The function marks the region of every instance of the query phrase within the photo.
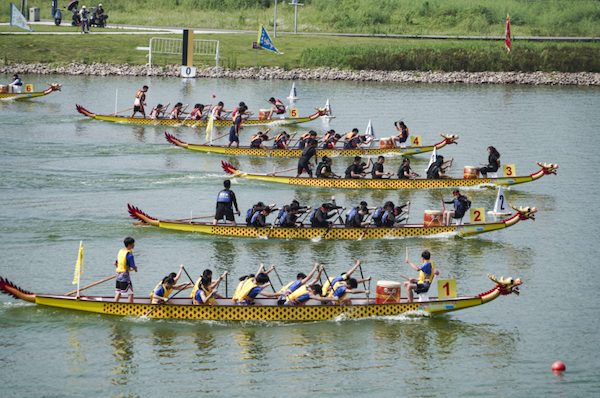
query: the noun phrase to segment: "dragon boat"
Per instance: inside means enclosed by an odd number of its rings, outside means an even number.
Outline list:
[[[196,127],[205,127],[209,120],[192,120],[188,119],[178,120],[166,118],[160,118],[156,120],[150,118],[122,116],[111,114],[106,115],[96,114],[87,110],[81,106],[76,104],[77,111],[81,114],[98,120],[122,123],[149,125],[174,126],[180,126],[182,125]],[[282,116],[278,118],[267,119],[251,118],[245,119],[242,124],[245,125],[290,125],[308,122],[316,119],[325,114],[325,110],[314,108],[318,111],[311,115],[306,117],[291,118]],[[233,119],[225,119],[223,120],[213,120],[213,126],[233,126]]]
[[[0,92],[0,100],[18,100],[35,98],[47,95],[55,91],[61,91],[62,84],[54,84],[46,83],[51,87],[41,92],[37,92],[15,93],[4,93]]]
[[[251,225],[241,224],[234,226],[230,224],[222,224],[214,225],[210,222],[196,222],[192,219],[166,220],[159,220],[148,215],[138,208],[128,204],[128,211],[131,217],[141,221],[141,225],[147,225],[161,228],[214,235],[262,238],[305,239],[331,239],[335,240],[352,239],[382,239],[452,233],[458,235],[474,235],[498,230],[510,227],[522,220],[535,219],[534,215],[536,208],[520,208],[510,205],[517,213],[511,217],[500,221],[482,223],[442,226],[419,224],[404,224],[399,227],[382,227],[368,226],[364,228],[350,228],[343,225],[332,224],[329,228],[319,227],[312,227],[309,223],[297,228],[293,227],[256,227]]]
[[[178,139],[172,135],[165,132],[165,136],[166,140],[174,145],[187,149],[205,152],[209,152],[230,155],[243,155],[269,157],[280,157],[299,158],[304,150],[300,149],[269,149],[266,151],[260,148],[256,148],[247,146],[241,146],[237,148],[229,147],[222,145],[212,145],[208,142],[201,144],[189,144]],[[459,137],[455,135],[444,135],[440,134],[444,139],[436,144],[425,146],[408,146],[403,148],[399,147],[391,148],[370,147],[362,149],[317,149],[317,155],[319,158],[324,156],[333,157],[338,157],[380,155],[391,153],[403,155],[409,155],[430,152],[437,148],[438,150],[450,144],[458,144],[455,142]]]
[[[318,178],[283,176],[276,176],[272,174],[250,174],[237,169],[229,163],[222,161],[221,163],[224,171],[236,177],[246,178],[253,180],[259,180],[290,185],[335,188],[358,189],[419,189],[438,188],[467,187],[487,184],[489,185],[508,186],[525,183],[539,179],[545,175],[556,174],[556,170],[559,166],[555,164],[543,164],[536,162],[542,169],[528,176],[485,178],[441,179],[391,179],[387,178],[375,179],[326,178]]]
[[[75,297],[65,295],[35,294],[24,290],[0,276],[0,291],[15,298],[39,305],[118,316],[147,316],[152,318],[169,319],[253,321],[314,321],[329,320],[340,317],[345,318],[360,318],[396,315],[411,311],[439,314],[455,311],[488,303],[500,296],[519,294],[518,288],[522,283],[520,279],[506,278],[498,279],[488,274],[489,278],[496,284],[491,290],[477,295],[438,299],[433,297],[423,301],[409,303],[405,298],[393,303],[377,304],[375,298],[352,298],[352,305],[337,306],[321,305],[317,300],[309,300],[305,306],[277,306],[277,299],[254,299],[258,306],[244,306],[234,305],[231,299],[217,299],[214,306],[193,306],[190,298],[172,298],[167,305],[152,305],[149,298],[135,298],[132,304],[124,302],[115,303],[113,297],[90,296]]]

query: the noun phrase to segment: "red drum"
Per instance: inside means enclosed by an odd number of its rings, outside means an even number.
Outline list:
[[[479,175],[479,169],[475,167],[469,166],[465,166],[464,169],[464,173],[463,178],[466,179],[475,179],[480,178]]]
[[[394,148],[394,144],[392,139],[389,137],[385,137],[387,138],[381,138],[380,141],[380,148],[383,149],[387,149]]]
[[[259,112],[259,119],[262,120],[266,120],[268,117],[270,110],[271,109],[260,109]]]
[[[424,218],[423,222],[424,226],[442,226],[443,224],[443,213],[442,211],[432,210],[425,210],[424,214]]]
[[[376,289],[376,304],[397,303],[400,301],[401,295],[401,290],[402,284],[398,282],[388,281],[378,281]]]
[[[8,87],[7,85],[0,85],[0,93],[7,93],[9,92]]]

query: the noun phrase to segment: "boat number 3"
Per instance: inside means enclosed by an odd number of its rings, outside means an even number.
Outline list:
[[[506,170],[506,174],[507,176],[511,176],[512,174],[512,169],[511,167],[507,167]]]

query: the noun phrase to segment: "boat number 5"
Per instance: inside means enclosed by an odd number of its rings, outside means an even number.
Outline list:
[[[438,280],[438,293],[439,299],[450,298],[457,298],[456,291],[456,279],[449,279],[447,280]]]
[[[296,108],[292,109],[290,109],[290,118],[297,118],[298,116],[298,109]]]

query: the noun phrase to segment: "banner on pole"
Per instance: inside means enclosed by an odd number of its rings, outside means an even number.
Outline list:
[[[279,54],[283,54],[278,51],[274,46],[270,38],[263,25],[261,24],[259,29],[258,36],[258,46],[271,51],[275,52]]]
[[[74,274],[74,278],[72,284],[78,284],[83,271],[83,243],[81,240],[80,245],[79,252],[77,260]]]
[[[507,48],[510,53],[511,49],[511,38],[510,29],[509,16],[507,13],[506,28],[505,33],[506,37],[505,42]]]
[[[209,120],[206,127],[206,141],[208,141],[212,133],[213,128],[214,124],[213,122],[214,120],[214,111],[211,111],[209,118]]]
[[[26,19],[21,13],[17,7],[13,3],[9,3],[11,4],[10,13],[10,25],[32,32],[36,32],[28,24]]]

